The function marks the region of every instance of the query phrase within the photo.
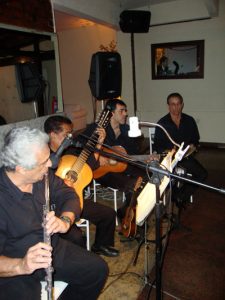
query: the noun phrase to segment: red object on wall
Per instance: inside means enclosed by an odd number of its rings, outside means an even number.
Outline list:
[[[55,96],[53,96],[52,103],[52,113],[56,113],[58,109],[58,104],[57,100]]]

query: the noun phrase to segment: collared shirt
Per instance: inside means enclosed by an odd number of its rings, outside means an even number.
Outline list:
[[[107,135],[106,136],[105,143],[110,145],[112,146],[119,145],[123,147],[129,155],[139,154],[140,152],[140,143],[138,142],[139,138],[132,138],[128,136],[129,126],[130,125],[126,124],[120,125],[120,134],[117,138],[111,126],[111,124],[110,123],[106,130]]]
[[[15,186],[6,174],[3,166],[0,170],[0,255],[16,258],[22,258],[27,253],[28,248],[43,240],[43,229],[42,225],[43,221],[43,211],[46,200],[45,199],[45,184],[44,179],[38,182],[33,184],[33,189],[32,193],[23,192]],[[63,211],[74,212],[76,217],[79,217],[81,212],[80,209],[79,200],[73,189],[64,184],[62,179],[54,175],[53,171],[49,170],[50,202],[52,208],[57,216],[59,217]],[[58,240],[58,234],[54,234],[52,237],[52,246],[54,247]]]
[[[179,129],[176,125],[172,120],[172,119],[169,113],[166,115],[158,121],[158,125],[159,124],[164,127],[172,138],[176,143],[180,144],[184,141],[185,146],[191,144],[198,145],[200,137],[197,125],[193,117],[190,116],[186,114],[183,113],[182,112]],[[153,150],[159,152],[157,153],[162,153],[163,151],[172,149],[174,146],[172,142],[169,139],[161,128],[156,127],[156,129],[154,139]]]

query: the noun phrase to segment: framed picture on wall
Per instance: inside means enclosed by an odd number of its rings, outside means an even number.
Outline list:
[[[152,74],[152,79],[181,79],[200,78],[204,78],[204,40],[191,40],[193,41],[174,42],[168,43],[152,44],[151,47]]]

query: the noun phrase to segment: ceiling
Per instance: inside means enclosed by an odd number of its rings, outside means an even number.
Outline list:
[[[183,4],[188,11],[189,7],[185,4],[189,2],[189,6],[191,6],[191,0],[104,0],[117,8],[119,5],[120,11],[126,10],[130,10],[143,9],[144,7],[148,9],[153,10],[158,8],[160,4],[174,4],[175,6]],[[71,14],[60,11],[56,9],[54,13],[55,17],[56,27],[57,31],[61,31],[73,28],[80,27],[84,27],[91,26],[95,24],[90,18],[90,20],[79,17],[79,13],[75,14],[71,13]],[[219,4],[219,0],[194,0],[202,3],[201,11],[197,12],[195,10],[195,19],[202,19],[203,10],[207,10],[207,17],[209,18],[213,17],[218,16]],[[166,21],[165,24],[172,24],[174,21]],[[183,17],[187,21],[184,17],[180,16],[180,23]],[[102,2],[96,1],[96,5]],[[99,11],[101,11],[101,7],[99,5]],[[160,25],[164,25],[161,22]]]
[[[4,28],[0,28],[0,46],[1,44],[0,53],[0,67],[2,66],[13,65],[19,63],[41,60],[39,61],[54,59],[54,53],[52,50],[48,50],[44,51],[39,48],[41,42],[45,41],[50,40],[50,35],[44,35],[8,29]]]
[[[50,40],[50,37],[46,35],[37,34],[29,32],[16,31],[0,27],[0,42],[1,46],[0,51],[0,66],[5,66],[15,64],[19,62],[22,62],[24,57],[31,60],[35,59],[42,60],[54,59],[54,51],[44,51],[39,49],[40,42],[43,41]],[[114,7],[114,6],[121,11],[129,9],[133,9],[134,10],[141,7],[148,7],[154,10],[157,5],[168,4],[174,4],[178,5],[182,1],[192,1],[190,0],[119,0],[104,0],[104,3],[108,3]],[[77,12],[77,15],[67,13],[56,10],[54,12],[55,15],[56,31],[60,31],[78,27],[85,27],[94,25],[93,19],[81,18]],[[207,10],[210,17],[218,15],[219,0],[201,0]],[[96,0],[95,4],[100,6],[96,8],[98,12],[101,12],[101,0]],[[29,49],[25,51],[25,47],[30,45],[33,45]],[[199,18],[197,14],[195,18]]]

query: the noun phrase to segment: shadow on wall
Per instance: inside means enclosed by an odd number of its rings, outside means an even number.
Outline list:
[[[73,124],[73,127],[75,131],[76,131],[87,128],[86,127],[87,121],[87,113],[86,109],[82,108],[80,105],[76,104],[64,104],[64,110],[67,117],[70,118]]]

